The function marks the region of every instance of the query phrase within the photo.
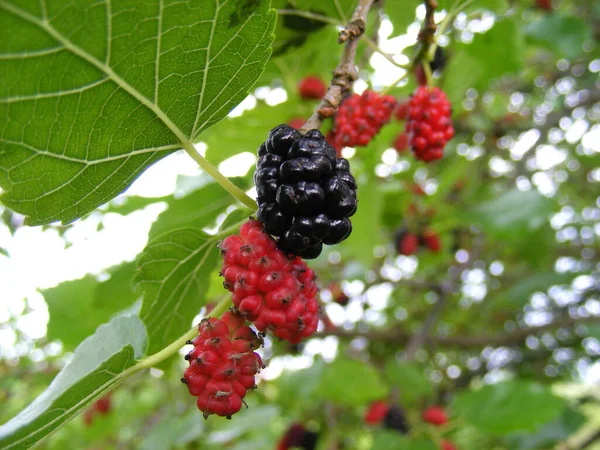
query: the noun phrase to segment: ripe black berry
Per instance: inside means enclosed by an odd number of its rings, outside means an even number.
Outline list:
[[[304,135],[288,125],[279,125],[270,131],[268,138],[259,149],[255,180],[259,209],[256,216],[265,226],[267,232],[278,238],[278,246],[282,251],[308,259],[316,258],[321,252],[323,244],[331,245],[339,243],[348,237],[352,229],[349,217],[355,213],[357,207],[356,182],[351,174],[348,161],[337,157],[336,150],[327,143],[324,136],[317,130],[311,130]]]

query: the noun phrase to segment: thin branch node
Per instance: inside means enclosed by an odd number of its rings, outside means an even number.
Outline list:
[[[345,42],[349,39],[355,39],[359,37],[364,33],[366,26],[365,22],[362,18],[358,18],[358,19],[350,21],[344,29],[340,31],[338,39],[338,43],[341,44]]]

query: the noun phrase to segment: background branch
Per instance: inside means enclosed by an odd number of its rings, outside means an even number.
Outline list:
[[[567,317],[559,318],[545,325],[525,328],[510,332],[486,335],[458,336],[445,336],[437,335],[424,337],[423,343],[430,342],[439,346],[463,348],[464,349],[485,347],[489,345],[497,347],[515,345],[523,343],[528,336],[547,331],[552,331],[564,327],[571,327],[582,324],[600,324],[600,316],[590,316],[577,318]],[[412,334],[398,328],[382,330],[378,329],[366,331],[346,330],[338,328],[318,333],[313,337],[337,336],[346,339],[352,339],[360,337],[386,342],[392,342],[402,345],[414,338]]]

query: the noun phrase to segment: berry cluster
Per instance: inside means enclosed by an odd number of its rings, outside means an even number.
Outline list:
[[[427,162],[442,158],[444,147],[454,134],[451,117],[451,105],[444,92],[436,87],[430,89],[424,86],[419,86],[409,102],[409,109],[406,127],[412,149],[416,158]]]
[[[265,226],[268,233],[278,237],[277,245],[282,251],[308,259],[316,258],[321,252],[323,244],[331,245],[339,243],[348,237],[352,229],[349,217],[355,213],[357,206],[356,183],[350,172],[349,162],[345,159],[336,157],[336,152],[325,140],[324,136],[317,130],[311,130],[304,135],[287,125],[279,125],[270,131],[267,141],[259,147],[257,169],[254,177],[257,190],[257,199],[259,207],[257,217]]]
[[[98,400],[89,408],[85,412],[83,417],[86,425],[89,426],[94,422],[94,418],[97,414],[101,415],[105,415],[109,413],[111,408],[111,398],[110,394],[108,394]]]
[[[317,441],[318,434],[312,431],[308,430],[301,424],[296,423],[291,425],[278,443],[277,450],[286,450],[294,448],[299,448],[305,450],[315,450]]]
[[[442,244],[438,235],[432,230],[427,228],[417,235],[401,227],[396,233],[395,240],[395,246],[399,254],[409,256],[417,253],[420,247],[423,247],[437,254],[441,250]]]
[[[262,332],[272,331],[275,336],[293,343],[297,343],[315,332],[318,322],[318,304],[316,299],[317,289],[314,272],[299,257],[290,257],[276,248],[276,241],[265,232],[261,223],[252,219],[241,226],[240,234],[227,237],[221,244],[221,251],[224,261],[221,272],[225,279],[224,286],[233,293],[233,303],[245,319],[252,321],[257,329]]]
[[[325,96],[327,88],[321,79],[317,77],[313,76],[308,76],[299,83],[298,88],[300,96],[304,99],[314,99],[319,100]]]
[[[247,391],[255,387],[255,376],[263,366],[261,358],[254,350],[260,346],[260,340],[251,328],[245,325],[245,319],[241,316],[231,312],[226,312],[221,319],[211,318],[203,320],[198,327],[199,335],[192,341],[188,341],[195,346],[186,356],[190,366],[185,370],[182,380],[187,386],[190,394],[197,397],[197,406],[204,414],[205,418],[212,414],[229,418],[241,409],[244,397]]]
[[[383,401],[374,401],[369,407],[364,417],[365,424],[376,425],[383,424],[384,428],[398,431],[403,434],[409,433],[410,427],[404,413],[397,405],[391,404],[391,405]]]
[[[354,94],[343,101],[339,108],[335,121],[332,138],[333,146],[338,152],[344,147],[366,146],[379,131],[383,125],[389,121],[396,105],[396,101],[394,97],[389,95],[381,96],[375,92],[367,90],[362,95]]]

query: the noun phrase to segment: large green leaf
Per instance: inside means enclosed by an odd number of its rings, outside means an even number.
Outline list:
[[[584,50],[583,45],[587,40],[592,39],[592,30],[588,24],[576,17],[563,15],[556,13],[544,15],[544,17],[534,22],[527,25],[524,29],[524,33],[535,41],[553,50],[557,51],[562,55],[569,58],[573,58],[579,56]]]
[[[462,81],[463,91],[469,88],[477,88],[484,89],[488,87],[490,81],[500,77],[506,73],[518,72],[523,66],[523,37],[516,23],[514,18],[506,18],[499,21],[489,30],[481,34],[476,34],[470,44],[459,44],[454,47],[450,56],[450,63],[447,69],[446,89],[451,95],[455,96],[451,89],[460,87]],[[453,63],[452,58],[456,53],[458,61]],[[463,62],[467,66],[462,66]]]
[[[149,235],[150,240],[166,232],[180,228],[191,227],[199,229],[207,227],[213,226],[218,215],[224,212],[226,208],[232,204],[233,200],[229,194],[216,183],[209,183],[209,184],[179,199],[174,199],[168,202],[168,209],[159,215],[156,221],[151,227]],[[231,179],[237,186],[244,190],[248,189],[251,185],[250,178],[243,178]]]
[[[576,273],[559,273],[552,271],[547,272],[540,272],[518,281],[513,287],[509,289],[506,295],[508,302],[518,305],[523,305],[529,301],[530,296],[534,293],[539,291],[544,292],[549,288],[554,285],[566,284],[573,280],[578,274]]]
[[[411,362],[391,360],[386,363],[384,371],[386,378],[390,385],[399,387],[401,392],[401,399],[403,403],[413,403],[420,399],[433,395],[433,387],[430,380],[428,380],[423,367],[417,363]]]
[[[508,235],[513,235],[517,236],[524,232],[536,231],[547,223],[548,217],[555,207],[555,200],[540,195],[537,190],[523,191],[513,189],[477,206],[467,213],[468,217],[485,228],[488,232],[503,236]]]
[[[294,49],[294,55],[299,47],[305,46],[310,36],[327,27],[334,29],[332,22],[345,23],[349,19],[356,4],[356,0],[273,0],[273,7],[286,13],[279,13],[275,34],[275,40],[273,44],[273,55],[278,56]],[[301,14],[308,13],[315,15],[311,17]]]
[[[211,272],[216,268],[219,257],[216,237],[207,234],[198,229],[189,227],[175,230],[161,235],[150,242],[144,250],[138,261],[139,270],[134,282],[142,289],[144,299],[140,315],[148,330],[149,342],[149,351],[153,353],[163,348],[190,328],[192,320],[206,302],[205,293],[208,288]]]
[[[298,117],[308,118],[313,107],[292,102],[284,102],[275,106],[270,106],[265,103],[261,102],[254,109],[244,112],[241,116],[233,118],[227,118],[203,134],[201,138],[208,146],[206,154],[208,160],[214,164],[220,163],[224,160],[242,152],[256,153],[260,144],[266,140],[269,130],[274,127]]]
[[[42,2],[12,2],[1,0],[0,5],[0,124],[0,186],[6,191],[2,200],[14,210],[28,216],[28,223],[34,225],[60,220],[66,223],[81,217],[124,190],[150,165],[179,148],[189,148],[201,132],[220,120],[245,97],[261,73],[270,54],[276,13],[269,10],[270,0],[243,0],[223,2],[218,0],[192,1],[157,0],[138,2],[122,0],[100,3],[89,0]]]
[[[546,424],[538,430],[533,433],[529,432],[514,433],[505,438],[510,448],[514,450],[533,450],[545,448],[552,448],[561,441],[564,441],[572,435],[586,422],[586,418],[579,412],[567,407],[558,418],[553,421]]]
[[[107,324],[100,326],[95,334],[84,340],[76,350],[72,360],[68,363],[44,392],[17,416],[0,427],[0,449],[27,449],[48,435],[83,409],[127,374],[126,370],[134,365],[136,359],[142,357],[146,350],[147,337],[144,325],[138,317],[134,316],[116,317]]]
[[[153,425],[145,435],[140,447],[141,450],[168,450],[172,448],[180,448],[186,444],[199,438],[204,431],[204,425],[202,419],[202,413],[196,408],[191,409],[183,418],[174,408],[172,410],[168,410],[161,421]]]
[[[42,292],[48,305],[49,319],[47,336],[49,340],[57,339],[61,340],[66,351],[71,351],[85,338],[93,333],[99,325],[109,320],[114,314],[127,308],[134,302],[137,297],[132,288],[132,281],[136,265],[132,263],[125,263],[106,270],[110,275],[109,279],[102,282],[98,281],[96,277],[89,275],[77,280],[64,282],[53,288],[47,289]]]
[[[369,364],[359,360],[340,358],[325,366],[317,390],[317,395],[322,398],[332,401],[339,404],[352,407],[364,405],[372,401],[381,399],[386,397],[389,391],[388,387],[384,382],[377,371]]]
[[[456,394],[454,408],[458,416],[484,431],[496,435],[502,435],[508,432],[534,430],[557,417],[565,406],[565,401],[553,394],[548,387],[533,382],[519,381],[510,381],[486,386],[476,391],[467,391]]]

